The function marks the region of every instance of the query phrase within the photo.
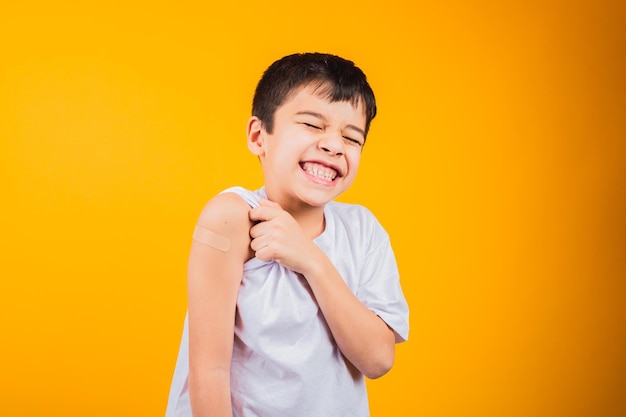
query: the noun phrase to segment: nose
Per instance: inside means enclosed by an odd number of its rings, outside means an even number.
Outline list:
[[[319,144],[319,148],[332,156],[339,156],[343,155],[343,145],[344,145],[342,136],[336,132],[329,132],[325,134],[320,139]]]

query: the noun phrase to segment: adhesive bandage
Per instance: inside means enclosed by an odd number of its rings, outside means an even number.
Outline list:
[[[196,225],[193,236],[193,240],[199,243],[213,248],[218,250],[222,252],[228,252],[231,246],[231,242],[229,238]]]

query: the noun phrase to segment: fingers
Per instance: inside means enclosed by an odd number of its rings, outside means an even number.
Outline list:
[[[260,200],[260,204],[263,206],[264,206],[280,208],[282,207],[277,203],[264,198],[261,198]]]
[[[266,239],[261,238],[257,238],[252,240],[250,244],[250,248],[255,252],[255,256],[259,257],[258,256],[259,252],[264,248],[268,246]]]
[[[285,216],[281,216],[282,212],[276,213],[269,213],[265,211],[258,211],[255,215],[251,214],[250,218],[256,222],[250,229],[249,234],[252,239],[256,239],[262,236],[266,236],[279,239],[289,234],[289,225],[291,224]]]
[[[293,242],[299,234],[298,225],[288,212],[282,209],[280,205],[267,199],[260,199],[260,205],[250,210],[249,215],[250,220],[255,223],[250,229],[251,242],[250,247],[255,253],[255,257],[261,260],[268,261],[276,261],[280,263],[291,257]]]
[[[272,227],[266,222],[261,222],[250,228],[250,236],[251,238],[250,247],[255,254],[255,257],[264,261],[276,260],[276,242]]]
[[[261,199],[260,202],[261,205],[251,209],[249,215],[250,220],[254,222],[271,220],[282,212],[281,206],[277,203],[270,201],[266,199]]]
[[[251,239],[255,239],[269,232],[269,228],[267,224],[263,221],[260,221],[251,227],[249,232]]]

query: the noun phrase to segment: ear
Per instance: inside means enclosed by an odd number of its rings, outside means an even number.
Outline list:
[[[256,116],[252,116],[248,121],[247,126],[247,140],[248,148],[254,155],[259,156],[263,155],[265,153],[264,144],[266,132],[264,128],[261,120]]]

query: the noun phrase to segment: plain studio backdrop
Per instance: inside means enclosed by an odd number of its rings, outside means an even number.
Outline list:
[[[186,263],[193,227],[201,208],[210,197],[228,186],[260,187],[260,166],[245,147],[245,126],[255,84],[269,63],[291,52],[326,51],[354,60],[367,73],[380,104],[355,185],[341,200],[367,205],[389,230],[411,312],[410,342],[398,346],[395,368],[382,379],[369,382],[372,416],[476,417],[614,417],[626,415],[626,283],[626,81],[626,9],[621,1],[334,1],[150,2],[142,0],[82,2],[63,0],[52,2],[4,2],[0,9],[0,332],[0,416],[163,416],[186,308]]]

